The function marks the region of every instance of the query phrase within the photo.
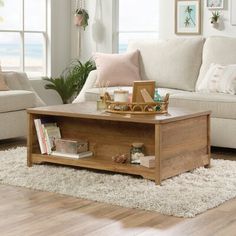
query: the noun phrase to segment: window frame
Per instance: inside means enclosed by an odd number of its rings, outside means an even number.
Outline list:
[[[123,33],[126,34],[131,33],[129,34],[135,33],[140,34],[151,33],[156,34],[156,32],[159,36],[159,29],[155,30],[157,31],[149,30],[143,30],[145,29],[137,30],[120,30],[119,27],[119,0],[114,0],[114,5],[113,12],[114,18],[113,29],[113,52],[115,53],[119,53],[119,35]],[[159,2],[158,3],[159,5]]]
[[[5,30],[0,29],[0,33],[18,33],[20,36],[20,44],[21,42],[20,49],[20,71],[25,72],[25,34],[29,33],[34,34],[41,34],[43,37],[43,46],[44,52],[43,50],[44,55],[43,62],[43,74],[39,76],[46,76],[48,73],[48,51],[49,47],[48,42],[48,8],[49,0],[45,0],[45,31],[35,30],[25,30],[25,0],[22,0],[21,12],[22,10],[21,19],[22,23],[21,24],[21,30]]]

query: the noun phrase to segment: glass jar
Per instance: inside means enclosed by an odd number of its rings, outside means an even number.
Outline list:
[[[131,164],[140,164],[140,157],[141,157],[145,156],[144,151],[144,144],[142,143],[134,143],[131,145],[130,156],[130,160]]]
[[[100,98],[101,99],[97,100],[97,110],[99,111],[107,109],[106,108],[106,102],[104,96],[100,96]]]

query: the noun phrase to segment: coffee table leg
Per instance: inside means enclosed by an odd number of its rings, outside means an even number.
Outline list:
[[[207,149],[208,147],[207,152],[209,160],[209,164],[205,165],[206,168],[210,168],[211,162],[211,115],[208,115],[207,118]]]
[[[157,124],[156,126],[155,124],[155,183],[158,185],[162,184],[161,183],[161,125]]]
[[[33,122],[33,116],[30,114],[28,114],[28,128],[27,126],[28,130],[27,143],[27,166],[30,167],[32,166],[32,150],[33,134],[33,127],[34,129]]]

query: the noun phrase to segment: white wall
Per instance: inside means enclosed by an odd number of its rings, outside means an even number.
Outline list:
[[[98,43],[96,49],[96,45],[92,37],[92,26],[94,22],[94,16],[96,1],[100,1],[99,0],[85,0],[85,7],[89,12],[90,18],[89,23],[89,27],[85,31],[81,31],[82,42],[81,43],[81,57],[82,61],[87,60],[91,57],[93,52],[97,51],[110,53],[114,51],[114,45],[115,17],[115,2],[119,0],[100,0],[101,4],[102,2],[102,21],[104,28],[104,40],[102,43]],[[202,0],[202,36],[207,37],[213,35],[219,35],[236,37],[236,26],[232,26],[230,23],[230,4],[231,0],[225,0],[225,6],[222,12],[223,16],[223,23],[219,29],[214,29],[210,23],[211,12],[206,8],[205,3],[206,0]],[[165,39],[165,38],[180,37],[174,34],[175,10],[175,0],[160,0],[160,38]],[[72,42],[71,52],[72,58],[78,58],[77,47],[78,49],[78,29],[74,26],[73,21],[73,14],[75,7],[75,0],[72,0],[71,18],[72,26],[72,35],[71,44]],[[181,37],[187,37],[186,35]]]
[[[223,25],[221,25],[220,29],[214,29],[210,23],[211,11],[209,11],[207,7],[206,9],[205,2],[207,0],[202,0],[202,34],[205,38],[206,37],[213,35],[217,35],[228,36],[236,37],[236,26],[232,26],[230,23],[230,4],[231,0],[225,0],[225,5],[224,9],[222,13],[224,19],[223,21]],[[160,0],[160,38],[164,39],[168,38],[177,37],[174,32],[175,12],[175,0]],[[183,36],[181,37],[185,37],[187,36]]]
[[[89,21],[89,25],[84,32],[83,28],[80,30],[74,25],[73,20],[75,8],[75,0],[72,0],[71,9],[72,14],[71,15],[72,32],[71,45],[72,45],[71,50],[71,54],[72,58],[77,58],[80,53],[82,62],[83,61],[87,60],[92,56],[93,52],[102,52],[111,53],[113,48],[113,33],[114,21],[113,16],[114,12],[113,12],[115,1],[113,0],[85,0],[85,8],[88,10],[90,18]],[[94,15],[95,17],[95,13],[96,1],[97,3],[98,9],[101,8],[101,16],[99,22],[101,27],[99,33],[103,34],[103,41],[96,43],[93,39],[93,26],[95,22]],[[78,39],[78,35],[79,31],[81,34],[81,50],[78,54],[78,47],[79,44]],[[100,3],[100,8],[99,6]]]
[[[48,51],[49,55],[48,62],[48,76],[54,77],[58,77],[61,73],[71,61],[71,0],[52,0],[47,2],[49,2],[48,13],[48,35],[49,45]],[[61,104],[62,102],[59,96],[55,91],[51,90],[45,90],[43,86],[47,83],[40,78],[35,78],[30,81],[32,86],[42,99],[48,105]]]
[[[51,56],[49,59],[49,75],[56,78],[69,63],[71,58],[71,0],[51,0],[51,12],[48,14],[52,16],[48,18],[50,22],[51,19],[51,24],[49,21],[49,40],[51,47],[49,49]]]

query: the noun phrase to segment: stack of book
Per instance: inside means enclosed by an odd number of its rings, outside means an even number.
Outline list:
[[[61,134],[60,129],[57,125],[57,123],[52,123],[42,122],[41,119],[35,119],[34,121],[38,140],[41,153],[42,154],[46,154],[55,156],[68,158],[72,159],[76,159],[93,156],[93,152],[89,151],[88,150],[88,143],[87,141],[79,140],[75,140],[61,139]]]
[[[55,140],[61,138],[61,134],[60,129],[57,125],[56,123],[42,123],[40,119],[35,119],[34,121],[39,144],[41,153],[44,154],[51,154],[53,150],[55,147]]]
[[[72,159],[78,159],[82,158],[89,157],[93,156],[93,152],[92,151],[88,151],[81,153],[74,154],[70,153],[65,153],[54,151],[53,151],[51,155],[61,157]]]

